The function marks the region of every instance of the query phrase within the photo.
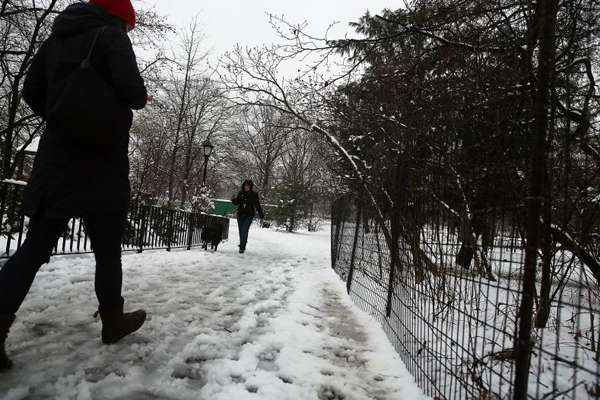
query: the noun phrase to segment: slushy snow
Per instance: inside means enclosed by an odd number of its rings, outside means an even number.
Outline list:
[[[0,376],[0,398],[6,400],[37,399],[106,399],[139,400],[159,399],[262,400],[408,400],[424,398],[379,326],[352,303],[339,279],[331,269],[329,231],[291,234],[255,228],[251,231],[248,252],[243,255],[237,254],[236,225],[232,220],[231,240],[215,253],[195,249],[191,251],[151,251],[123,256],[126,309],[146,308],[150,318],[141,331],[112,346],[100,344],[100,322],[92,318],[97,306],[93,290],[93,256],[57,256],[40,271],[29,296],[19,314],[8,341],[8,350],[16,364],[14,370]]]

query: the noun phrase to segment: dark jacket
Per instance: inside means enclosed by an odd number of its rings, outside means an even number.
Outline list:
[[[102,8],[86,3],[76,3],[66,8],[55,20],[51,36],[44,42],[33,60],[24,83],[23,97],[37,115],[45,117],[49,108],[55,101],[62,87],[61,82],[75,70],[87,54],[96,32],[104,27],[93,52],[92,64],[98,72],[114,89],[123,111],[115,123],[115,130],[112,135],[118,138],[111,146],[99,148],[79,145],[68,139],[54,121],[47,121],[46,131],[41,138],[30,181],[25,194],[24,207],[27,216],[42,212],[49,216],[75,216],[124,212],[127,208],[130,194],[128,148],[133,109],[141,109],[146,105],[147,92],[139,72],[132,46],[120,20],[107,14]],[[90,102],[94,94],[90,92]]]
[[[248,180],[244,182],[242,186],[242,190],[232,199],[232,203],[238,206],[237,213],[238,217],[254,217],[258,211],[259,218],[263,219],[264,215],[263,210],[261,206],[258,193],[253,190],[253,182]],[[244,186],[249,183],[252,189],[249,193],[244,191]]]

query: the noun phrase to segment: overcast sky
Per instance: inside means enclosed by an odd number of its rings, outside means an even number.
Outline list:
[[[161,14],[169,16],[172,23],[180,27],[189,24],[194,15],[199,15],[204,27],[208,42],[213,50],[213,55],[220,54],[230,49],[237,43],[247,46],[272,43],[276,38],[267,20],[266,12],[284,16],[289,20],[295,22],[310,21],[310,32],[321,33],[334,21],[340,22],[335,32],[338,36],[350,31],[347,27],[348,22],[356,20],[368,10],[374,13],[378,13],[385,8],[395,9],[401,7],[401,0],[238,0],[142,0],[147,4],[154,5]]]

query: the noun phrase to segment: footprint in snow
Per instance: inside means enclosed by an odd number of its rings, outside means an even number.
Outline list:
[[[255,315],[260,316],[267,316],[274,317],[275,315],[281,308],[279,305],[274,305],[270,304],[268,305],[262,305],[258,307],[257,308],[254,312]]]
[[[48,322],[40,322],[42,323],[37,323],[31,327],[31,330],[35,336],[40,337],[46,336],[49,333],[53,331],[56,327],[57,326],[53,324]]]
[[[171,399],[163,396],[159,396],[148,392],[142,391],[134,391],[121,396],[112,398],[112,400],[171,400]]]
[[[349,365],[355,367],[362,367],[368,362],[358,355],[356,350],[348,347],[341,347],[334,350],[332,354],[336,357],[333,360],[335,364],[342,365]]]
[[[238,307],[233,307],[235,308],[231,308],[224,313],[224,316],[229,317],[237,318],[242,316],[244,310],[243,309]]]
[[[207,382],[205,374],[201,369],[197,367],[192,365],[183,364],[175,367],[171,375],[172,378],[179,379],[188,379],[199,382],[199,386],[204,386]]]
[[[103,380],[107,377],[112,374],[122,378],[127,375],[122,371],[120,369],[107,367],[91,367],[85,369],[84,372],[85,376],[85,380],[90,383],[97,383]]]
[[[262,316],[258,316],[256,322],[256,327],[259,328],[264,328],[268,326],[269,324],[269,319]]]
[[[255,298],[258,300],[264,301],[268,299],[269,299],[270,295],[272,295],[275,290],[274,288],[262,288],[256,293]]]
[[[91,282],[91,278],[86,275],[82,276],[78,276],[72,277],[70,279],[71,284],[77,284],[82,283]]]
[[[246,389],[249,393],[257,393],[259,389],[258,386],[254,385],[248,385],[247,384]]]
[[[258,357],[259,362],[258,363],[257,368],[266,371],[276,371],[280,368],[276,365],[276,361],[280,353],[280,349],[276,348],[272,348],[264,351],[259,354]]]
[[[318,399],[321,400],[347,400],[347,396],[338,389],[332,386],[327,385],[320,387],[318,394]]]
[[[185,361],[186,364],[201,364],[211,360],[215,358],[206,357],[202,356],[191,356],[193,357],[188,357]]]

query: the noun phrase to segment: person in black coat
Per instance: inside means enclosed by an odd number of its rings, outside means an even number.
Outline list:
[[[91,0],[87,3],[79,2],[69,6],[55,19],[51,35],[41,46],[33,60],[24,83],[23,96],[34,112],[46,120],[46,130],[41,139],[30,180],[24,196],[24,213],[30,217],[27,239],[0,271],[0,372],[13,366],[5,353],[5,340],[16,313],[25,298],[40,267],[49,260],[53,249],[71,217],[81,217],[95,253],[96,263],[95,285],[102,322],[102,341],[110,344],[139,329],[147,317],[143,310],[130,313],[123,313],[121,247],[130,195],[128,150],[129,132],[132,122],[132,109],[142,109],[147,101],[147,93],[127,32],[135,26],[135,12],[129,0]],[[123,112],[114,121],[114,132],[106,132],[116,138],[109,146],[97,147],[75,143],[61,129],[60,122],[48,117],[48,111],[59,95],[62,88],[61,83],[75,70],[86,56],[97,33],[98,37],[92,56],[92,66],[114,90],[119,101],[118,108]],[[90,102],[94,97],[94,93],[89,93]]]
[[[232,203],[237,206],[237,217],[240,240],[240,254],[245,252],[248,239],[249,231],[256,213],[258,213],[260,219],[264,219],[264,214],[260,202],[258,193],[254,191],[254,183],[250,180],[245,180],[242,186],[242,190],[232,199]]]

